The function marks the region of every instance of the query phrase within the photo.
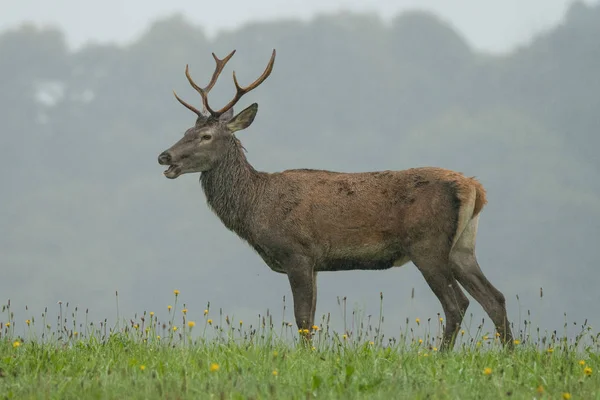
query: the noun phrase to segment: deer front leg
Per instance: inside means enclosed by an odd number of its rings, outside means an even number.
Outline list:
[[[294,307],[294,313],[297,325],[302,337],[309,340],[311,329],[314,323],[314,317],[316,309],[316,274],[312,263],[307,258],[296,258],[287,266],[286,271],[290,284],[293,297]]]

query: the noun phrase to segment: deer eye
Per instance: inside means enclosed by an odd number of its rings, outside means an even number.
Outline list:
[[[206,134],[202,136],[202,140],[206,140],[207,141],[213,138],[211,137],[213,136]]]

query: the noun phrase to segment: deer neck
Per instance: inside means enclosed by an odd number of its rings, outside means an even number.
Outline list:
[[[232,136],[232,144],[225,155],[215,167],[201,174],[200,181],[209,206],[221,220],[227,228],[235,232],[244,239],[249,239],[251,233],[249,219],[256,206],[264,180],[263,173],[256,171],[248,161],[238,140]]]

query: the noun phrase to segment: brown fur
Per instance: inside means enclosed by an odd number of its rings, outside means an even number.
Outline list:
[[[288,275],[294,296],[295,312],[299,329],[307,329],[313,324],[316,300],[316,272],[352,270],[382,270],[414,261],[442,303],[449,324],[444,334],[443,349],[450,345],[469,302],[461,291],[448,265],[454,243],[464,247],[470,246],[468,240],[458,241],[462,233],[481,210],[485,199],[485,191],[479,182],[460,173],[440,168],[428,167],[396,171],[349,173],[304,169],[270,173],[256,171],[247,161],[239,140],[233,139],[230,154],[213,169],[202,173],[201,180],[209,205],[227,226],[250,244],[272,270]],[[502,328],[506,343],[511,335]],[[461,215],[465,215],[464,224],[460,225]]]
[[[305,169],[290,170],[274,173],[257,172],[248,162],[234,132],[247,128],[253,121],[258,109],[256,102],[235,116],[231,108],[208,117],[199,116],[195,126],[187,131],[182,139],[159,155],[159,163],[170,167],[163,173],[172,180],[185,173],[201,172],[201,182],[208,204],[228,229],[232,230],[253,247],[271,269],[287,275],[293,293],[295,318],[299,329],[310,329],[314,322],[317,290],[316,279],[317,272],[351,270],[377,270],[386,269],[412,261],[422,274],[444,309],[446,323],[441,348],[446,349],[452,344],[469,303],[458,282],[481,304],[492,319],[505,344],[512,344],[512,336],[506,315],[504,296],[487,281],[475,259],[475,240],[479,215],[486,202],[485,190],[477,180],[453,171],[435,167],[413,168],[409,170],[350,173]],[[215,82],[222,61],[217,59],[217,70],[211,82]],[[202,92],[206,106],[206,93]]]
[[[487,203],[486,191],[483,186],[478,180],[474,178],[470,178],[471,181],[476,190],[476,198],[475,205],[473,213],[473,216],[477,216],[481,212],[483,208]]]

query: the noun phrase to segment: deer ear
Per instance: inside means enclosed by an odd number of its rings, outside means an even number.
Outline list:
[[[232,118],[227,124],[228,130],[232,133],[245,129],[250,126],[254,119],[257,113],[258,107],[258,103],[253,103],[248,107]]]
[[[233,107],[232,107],[219,117],[219,121],[220,120],[224,122],[228,122],[233,116],[234,111]]]

